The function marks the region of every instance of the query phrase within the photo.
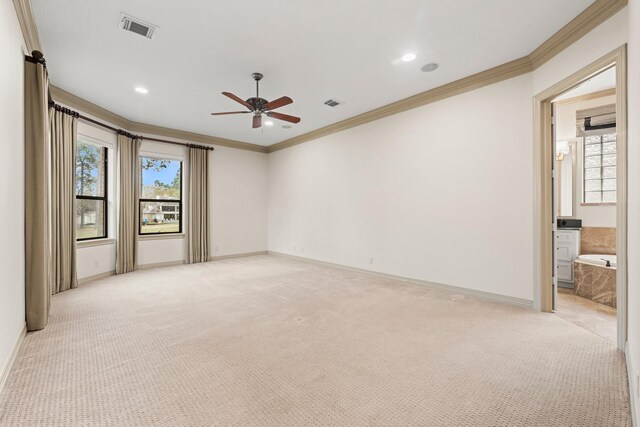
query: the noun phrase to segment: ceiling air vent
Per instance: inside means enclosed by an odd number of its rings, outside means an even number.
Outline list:
[[[120,18],[119,27],[123,29],[143,36],[149,39],[153,39],[157,31],[158,27],[152,24],[146,22],[137,18],[122,13]]]
[[[324,104],[330,107],[335,107],[341,104],[341,102],[334,99],[330,99],[326,101],[325,100]]]

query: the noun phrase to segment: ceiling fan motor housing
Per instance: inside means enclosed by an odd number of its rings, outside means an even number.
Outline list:
[[[250,104],[254,109],[255,111],[260,112],[264,112],[266,109],[266,105],[268,102],[266,99],[258,97],[253,97],[246,100],[246,102]]]

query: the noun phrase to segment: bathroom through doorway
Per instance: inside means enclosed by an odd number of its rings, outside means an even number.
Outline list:
[[[626,46],[625,44],[549,88],[534,97],[534,163],[536,194],[534,202],[535,307],[542,311],[551,312],[612,340],[620,350],[624,350],[626,339],[626,302],[627,286],[626,263],[627,198],[626,71]]]
[[[617,182],[616,81],[616,69],[615,65],[601,71],[582,83],[552,100],[552,121],[554,149],[553,198],[553,212],[555,227],[554,252],[553,311],[564,319],[615,343],[617,339],[617,305],[616,290],[617,262],[616,258]]]

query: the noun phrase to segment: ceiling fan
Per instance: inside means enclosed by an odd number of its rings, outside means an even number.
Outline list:
[[[215,115],[244,114],[253,113],[253,128],[258,128],[262,126],[262,115],[264,114],[269,117],[293,123],[299,123],[301,119],[297,117],[272,111],[278,108],[293,103],[292,99],[286,96],[277,99],[270,102],[263,98],[259,98],[259,82],[264,76],[260,73],[253,73],[252,76],[256,83],[256,96],[248,99],[246,101],[235,95],[229,92],[222,92],[222,94],[241,104],[250,110],[248,111],[239,111],[215,113],[210,114]]]

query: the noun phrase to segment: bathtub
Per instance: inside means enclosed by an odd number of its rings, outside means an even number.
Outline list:
[[[611,268],[615,269],[617,265],[616,260],[616,255],[606,255],[590,254],[585,255],[579,255],[575,261],[599,266],[606,266],[606,260],[610,261]]]
[[[576,295],[611,307],[616,308],[617,299],[616,284],[617,280],[616,255],[607,255],[591,254],[589,255],[581,255],[574,261],[574,291]],[[606,267],[606,260],[609,260],[611,267]]]

